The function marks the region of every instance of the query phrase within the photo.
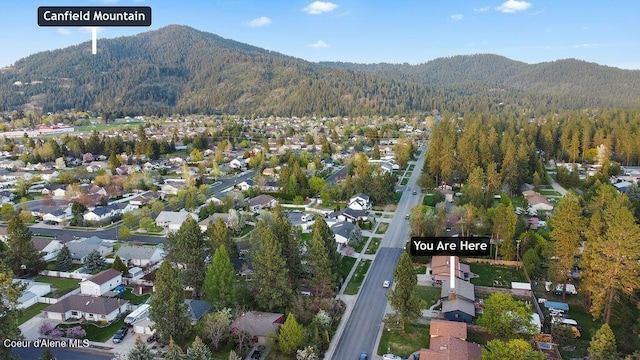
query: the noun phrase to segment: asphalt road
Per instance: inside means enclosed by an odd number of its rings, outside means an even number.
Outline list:
[[[368,274],[361,288],[353,309],[345,328],[333,354],[332,359],[349,360],[358,360],[362,352],[368,353],[370,360],[377,351],[375,347],[376,338],[381,327],[387,301],[386,295],[389,290],[382,287],[382,283],[386,280],[393,280],[393,273],[407,241],[409,240],[409,227],[405,215],[410,213],[411,208],[417,205],[420,199],[420,195],[412,195],[412,191],[404,191],[388,229],[384,236],[379,250],[371,266]],[[417,181],[422,171],[425,148],[417,160],[414,169],[407,185],[408,188],[419,190]]]
[[[87,359],[98,360],[109,360],[113,359],[114,355],[107,355],[101,352],[90,351],[86,350],[76,350],[65,348],[50,348],[53,356],[60,360],[83,360]],[[19,359],[30,360],[38,359],[44,350],[44,348],[27,347],[29,348],[17,348],[13,349],[13,355],[19,358]]]

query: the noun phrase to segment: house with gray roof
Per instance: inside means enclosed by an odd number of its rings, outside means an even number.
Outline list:
[[[108,255],[113,252],[113,243],[109,241],[104,240],[95,236],[93,237],[75,240],[67,242],[66,244],[70,251],[72,255],[73,261],[76,263],[84,263],[86,256],[94,250],[97,250],[103,257]]]
[[[193,323],[197,322],[199,320],[207,313],[213,308],[212,304],[208,302],[200,300],[189,299],[185,299],[184,303],[187,305],[187,312]]]
[[[75,320],[102,321],[110,322],[114,320],[121,314],[126,312],[129,304],[127,301],[117,298],[110,298],[79,295],[71,295],[44,309],[44,315],[45,319],[60,320],[60,321]]]
[[[351,242],[356,241],[361,241],[355,237],[361,236],[361,232],[360,229],[356,224],[348,222],[340,222],[330,226],[330,230],[331,229],[335,236],[335,240],[337,244],[339,250]]]
[[[164,258],[165,254],[163,249],[159,246],[140,246],[128,244],[124,244],[116,251],[115,255],[119,256],[128,266],[135,266],[144,267],[158,263]]]
[[[251,335],[253,343],[262,344],[266,344],[268,339],[272,334],[276,333],[279,328],[284,322],[284,314],[253,311],[242,314],[231,325],[232,333],[236,333],[239,331],[244,331]]]
[[[156,226],[165,228],[169,231],[175,232],[179,230],[181,226],[186,220],[189,216],[198,222],[198,215],[185,211],[183,208],[180,212],[168,211],[161,211],[158,215],[155,220]]]
[[[454,287],[450,287],[450,280],[443,280],[441,289],[442,311],[445,319],[452,321],[471,323],[476,315],[474,302],[475,300],[474,285],[469,282],[456,278],[454,283]]]

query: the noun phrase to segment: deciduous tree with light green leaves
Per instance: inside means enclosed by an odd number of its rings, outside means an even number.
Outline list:
[[[304,338],[302,328],[297,322],[292,312],[289,314],[285,322],[280,329],[278,336],[278,345],[281,351],[286,354],[290,355],[295,353],[302,346]]]
[[[588,350],[590,360],[614,360],[618,359],[616,340],[614,334],[609,325],[605,323],[598,330],[591,339]]]
[[[503,293],[493,293],[486,300],[483,307],[483,312],[478,319],[478,325],[485,327],[488,333],[492,335],[512,339],[524,335],[530,335],[534,334],[538,331],[531,322],[531,312],[523,302],[514,299],[511,295]]]
[[[413,264],[409,255],[407,252],[403,252],[399,262],[394,272],[395,288],[387,294],[392,307],[396,312],[402,324],[416,320],[421,314],[422,309],[427,305],[419,298],[417,291],[417,276],[413,268]]]
[[[527,341],[520,339],[512,339],[507,342],[497,339],[488,342],[481,355],[480,360],[503,360],[514,359],[541,360],[546,359],[543,353],[534,349]]]
[[[7,339],[12,340],[21,340],[23,337],[21,332],[17,325],[18,319],[22,312],[17,307],[18,303],[18,299],[22,294],[23,288],[20,283],[13,283],[13,274],[9,268],[0,260],[0,294],[2,294],[2,301],[0,301],[0,314],[4,314],[0,318],[0,333],[3,341]],[[4,346],[0,346],[0,359],[12,359],[11,352],[11,348]]]
[[[225,246],[219,246],[216,250],[211,263],[208,267],[204,283],[204,291],[206,299],[220,308],[227,307],[232,307],[236,302],[237,284],[235,271],[230,259],[229,255]]]
[[[552,260],[550,268],[553,278],[563,283],[563,290],[567,283],[568,275],[575,263],[575,256],[579,255],[579,249],[581,242],[585,221],[582,215],[583,208],[578,197],[573,191],[569,191],[558,203],[553,216],[549,221],[551,229],[551,236],[554,241],[554,259]],[[566,301],[566,291],[563,291],[562,300]]]
[[[125,240],[129,239],[132,235],[131,230],[126,226],[122,226],[118,229],[118,233],[117,235],[119,239],[124,240]]]

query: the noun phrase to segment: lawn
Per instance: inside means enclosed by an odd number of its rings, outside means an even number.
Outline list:
[[[417,292],[419,297],[426,302],[427,309],[433,305],[437,302],[440,297],[441,293],[441,288],[437,287],[423,286],[417,286]]]
[[[401,191],[397,191],[395,194],[393,203],[396,204],[398,204],[402,196],[403,192]]]
[[[105,342],[111,338],[115,333],[118,329],[124,326],[124,318],[122,317],[117,319],[109,325],[104,327],[99,327],[92,323],[83,323],[80,325],[86,332],[86,339],[97,342]],[[77,324],[61,324],[57,327],[63,328],[67,328],[77,326]]]
[[[372,260],[361,260],[353,275],[344,292],[347,295],[355,295],[357,294],[362,283],[371,264]]]
[[[523,207],[524,205],[524,197],[520,196],[515,196],[511,198],[512,203],[514,207]]]
[[[86,125],[73,127],[75,132],[91,132],[95,130],[99,132],[104,132],[111,129],[124,128],[128,127],[132,129],[140,125],[144,124],[144,122],[121,122],[123,123],[117,122],[119,123]]]
[[[139,305],[145,303],[146,301],[150,296],[150,294],[147,294],[140,296],[133,294],[131,288],[127,288],[125,292],[121,295],[120,294],[119,298],[129,301],[131,304],[135,305]]]
[[[523,270],[515,267],[496,266],[488,264],[482,264],[472,263],[470,266],[471,272],[479,276],[471,278],[471,283],[477,286],[482,286],[506,288],[511,288],[511,282],[526,282]]]
[[[48,262],[46,265],[46,270],[53,271],[57,271],[56,266],[56,261],[51,261],[53,262]],[[83,267],[83,264],[73,264],[69,272],[72,272]]]
[[[383,234],[387,231],[389,224],[390,223],[380,222],[375,232],[377,234]]]
[[[304,244],[308,244],[312,238],[312,233],[310,232],[308,233],[302,233],[301,239]]]
[[[22,310],[22,314],[18,319],[18,325],[20,325],[37,315],[47,307],[49,306],[49,304],[43,303],[37,303],[27,308]]]
[[[350,272],[357,259],[355,258],[350,257],[346,256],[343,256],[340,260],[339,269],[339,273],[342,278],[346,278]]]
[[[414,273],[417,275],[425,275],[426,273],[426,265],[424,264],[418,264],[414,263]]]
[[[51,292],[53,293],[48,294],[48,297],[57,298],[70,292],[79,287],[80,280],[76,279],[72,279],[52,277],[42,276],[35,279],[35,281],[48,283],[57,289]]]
[[[429,325],[413,324],[406,324],[404,328],[404,332],[397,330],[389,329],[385,327],[378,348],[378,354],[383,354],[392,353],[407,359],[413,352],[418,351],[422,348],[428,348],[429,346],[430,334]]]
[[[370,243],[365,252],[365,254],[375,254],[377,251],[380,245],[381,239],[379,238],[372,238]]]
[[[541,189],[540,192],[541,195],[546,196],[557,197],[561,197],[562,195],[558,192],[554,190],[549,190]]]
[[[405,178],[403,178],[400,185],[407,185],[407,184],[409,180],[406,176]]]
[[[354,244],[353,248],[356,253],[360,253],[363,249],[366,243],[369,239],[369,237],[362,237],[362,241],[358,243]]]

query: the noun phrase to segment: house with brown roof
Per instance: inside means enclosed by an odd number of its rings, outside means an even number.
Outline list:
[[[431,273],[433,277],[434,281],[440,282],[444,280],[448,280],[450,277],[450,256],[437,255],[432,257],[431,264]],[[455,277],[468,281],[471,273],[469,265],[460,262],[458,257],[455,255],[454,260]]]
[[[49,319],[65,321],[73,319],[82,319],[90,321],[104,321],[109,322],[114,320],[121,314],[126,313],[129,302],[118,298],[110,298],[79,295],[71,295],[44,309],[44,318]]]
[[[279,203],[272,195],[261,194],[249,200],[248,205],[251,212],[257,213],[266,208],[273,208]]]
[[[280,325],[284,323],[284,314],[253,311],[242,314],[231,325],[232,333],[235,333],[239,331],[244,331],[251,335],[253,343],[262,344],[266,344],[268,337],[276,333]]]
[[[57,255],[59,251],[62,247],[62,243],[59,241],[54,239],[36,238],[32,238],[32,241],[36,249],[40,252],[42,256],[42,260],[46,262],[56,259]]]
[[[101,296],[118,286],[122,284],[122,273],[114,269],[107,269],[89,278],[82,281],[80,285],[81,294],[93,296]]]
[[[478,344],[467,342],[467,324],[437,319],[432,319],[430,325],[430,345],[428,349],[421,349],[419,360],[469,360],[478,359],[481,355],[483,347]]]

